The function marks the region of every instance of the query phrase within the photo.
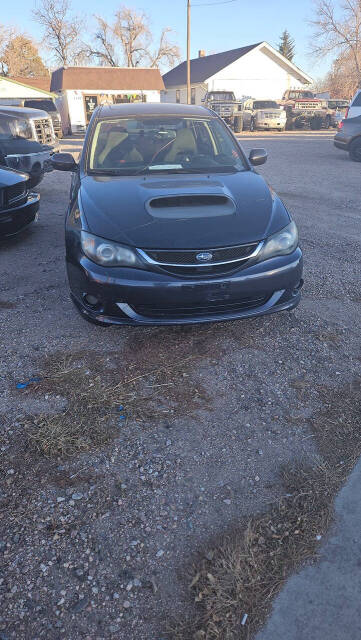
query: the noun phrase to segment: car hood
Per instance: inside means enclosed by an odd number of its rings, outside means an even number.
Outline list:
[[[140,248],[164,248],[185,249],[228,246],[258,241],[279,230],[288,224],[290,218],[283,204],[260,175],[253,171],[245,171],[232,174],[189,175],[116,176],[84,176],[81,181],[79,199],[86,230],[98,236]],[[162,207],[152,205],[162,199]]]

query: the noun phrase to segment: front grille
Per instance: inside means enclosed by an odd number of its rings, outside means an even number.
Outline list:
[[[50,119],[42,118],[44,119],[36,119],[32,122],[34,122],[35,131],[37,140],[40,144],[51,144],[53,140],[52,127]]]
[[[154,307],[147,305],[142,305],[132,306],[133,310],[140,315],[152,318],[184,318],[222,314],[229,314],[236,313],[261,306],[266,303],[270,296],[260,295],[259,296],[243,298],[237,301],[224,303],[210,303],[199,306],[173,307]]]
[[[279,113],[277,112],[273,113],[267,112],[265,114],[265,118],[274,119],[280,118],[281,117]]]
[[[25,200],[27,196],[27,183],[24,181],[8,187],[4,191],[4,195],[2,205],[4,209],[11,207],[14,207],[21,204]]]
[[[173,250],[143,250],[143,253],[161,266],[164,265],[199,267],[203,264],[209,266],[219,263],[224,263],[233,262],[246,259],[253,253],[258,245],[257,242],[244,245],[240,245],[228,247],[212,249]],[[212,258],[208,261],[197,260],[196,256],[203,253],[212,253]]]

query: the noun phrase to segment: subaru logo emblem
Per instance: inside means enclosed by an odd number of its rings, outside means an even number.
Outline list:
[[[201,252],[196,255],[196,260],[200,262],[208,262],[213,259],[213,254],[210,252]]]

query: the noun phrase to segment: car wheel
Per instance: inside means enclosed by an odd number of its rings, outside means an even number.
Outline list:
[[[241,132],[243,128],[243,120],[242,116],[239,115],[234,117],[234,132],[237,133]]]
[[[349,148],[349,155],[350,159],[356,162],[361,162],[361,137],[358,138],[352,141]]]

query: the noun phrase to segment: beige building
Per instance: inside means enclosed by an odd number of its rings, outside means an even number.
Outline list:
[[[86,127],[95,108],[100,104],[135,102],[160,102],[160,93],[165,87],[159,70],[151,68],[98,67],[62,67],[52,73],[51,82],[51,91],[56,94],[56,103],[61,115],[64,133],[75,133],[85,131]]]

